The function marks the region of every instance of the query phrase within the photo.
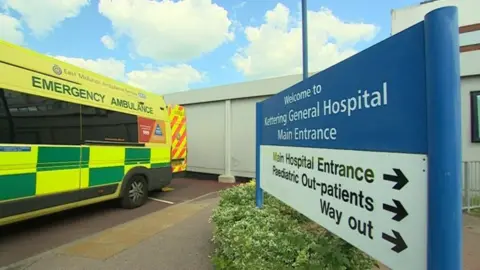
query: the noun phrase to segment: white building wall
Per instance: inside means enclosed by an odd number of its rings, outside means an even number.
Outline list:
[[[259,102],[265,99],[265,97],[258,97],[254,98],[249,98],[233,100],[231,103],[232,107],[231,114],[231,135],[232,139],[231,142],[232,146],[231,154],[232,174],[245,177],[254,177],[255,173],[255,139],[256,129],[255,125],[256,115],[255,110],[256,102]]]
[[[190,104],[186,107],[187,129],[187,170],[196,172],[222,174],[225,167],[225,157],[224,153],[225,137],[224,127],[225,125],[225,103],[221,101],[201,104]]]
[[[263,91],[258,91],[254,97],[246,97],[236,96],[232,99],[217,100],[212,102],[204,102],[210,99],[205,95],[201,95],[203,102],[197,104],[193,98],[188,99],[188,95],[211,91],[211,89],[190,91],[181,93],[175,93],[175,98],[169,95],[165,96],[167,104],[183,104],[186,109],[187,123],[188,171],[215,174],[230,174],[234,176],[249,177],[254,177],[255,173],[255,109],[256,103],[280,91],[301,80],[301,76],[291,76],[292,78],[279,78],[270,85],[263,81],[251,82],[243,84],[230,85],[214,89],[229,92],[233,88],[237,91],[242,91],[242,85],[246,85],[251,89],[263,89]],[[470,76],[462,78],[461,85],[462,92],[461,97],[462,106],[461,110],[462,122],[462,149],[464,161],[471,161],[480,160],[480,144],[471,143],[471,124],[470,91],[480,91],[480,76]],[[230,106],[230,119],[226,117],[226,106]],[[226,132],[226,125],[230,125],[229,138]],[[185,94],[186,103],[181,102]],[[225,97],[229,97],[225,92]]]
[[[167,104],[179,104],[185,106],[187,121],[187,171],[245,177],[254,177],[255,173],[255,107],[257,102],[277,93],[302,80],[302,75],[287,76],[209,88],[198,90],[193,90],[165,95],[164,97]]]

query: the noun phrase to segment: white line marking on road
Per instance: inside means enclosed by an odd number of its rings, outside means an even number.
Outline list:
[[[173,206],[174,202],[163,200],[157,198],[149,197],[149,199],[156,201],[165,203],[170,204],[172,204]]]

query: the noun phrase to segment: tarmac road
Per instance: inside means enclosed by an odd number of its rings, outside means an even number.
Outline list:
[[[151,199],[142,207],[131,210],[119,209],[113,201],[76,209],[23,222],[3,227],[0,227],[0,267],[5,266],[76,240],[93,234],[137,218],[181,202],[193,199],[202,195],[217,191],[232,186],[228,184],[220,184],[216,181],[179,178],[174,180],[170,186],[172,191],[150,194]]]

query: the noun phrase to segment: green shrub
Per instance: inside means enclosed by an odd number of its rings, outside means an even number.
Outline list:
[[[256,209],[255,204],[255,186],[253,182],[222,191],[219,205],[213,212],[211,219],[214,225],[213,241],[215,245],[215,249],[212,259],[215,269],[242,270],[259,270],[304,269],[335,270],[339,269],[352,270],[365,270],[373,268],[376,262],[362,252],[336,236],[330,233],[295,210],[272,196],[265,194],[265,200],[263,209]]]

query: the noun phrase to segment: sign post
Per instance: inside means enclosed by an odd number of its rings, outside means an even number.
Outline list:
[[[256,145],[256,178],[257,184],[256,203],[258,208],[263,206],[263,190],[276,197],[322,226],[393,269],[462,270],[461,241],[461,175],[460,84],[457,7],[443,7],[426,14],[425,20],[257,104]]]
[[[307,16],[308,12],[307,5],[307,0],[302,0],[301,4],[302,16],[302,41],[303,71],[303,78],[304,80],[308,79],[308,37]]]
[[[427,76],[427,88],[429,168],[428,217],[428,265],[430,270],[462,269],[462,189],[461,148],[460,75],[458,29],[458,14],[456,8],[450,7],[433,11],[425,17],[425,37]]]

